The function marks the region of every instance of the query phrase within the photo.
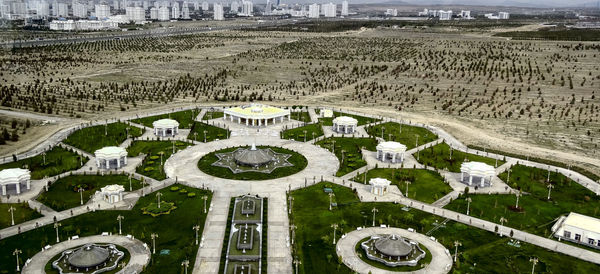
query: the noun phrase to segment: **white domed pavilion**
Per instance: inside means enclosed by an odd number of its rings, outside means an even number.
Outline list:
[[[269,124],[275,124],[276,121],[283,122],[286,117],[288,121],[291,119],[289,110],[261,104],[251,104],[249,105],[229,108],[224,110],[224,114],[223,119],[226,120],[228,119],[232,122],[236,122],[240,124],[244,123],[248,126],[265,126]]]
[[[473,177],[479,179],[479,186],[483,187],[491,185],[491,180],[496,174],[495,169],[493,166],[480,162],[465,162],[461,164],[461,182],[465,183],[472,187],[473,183]]]
[[[125,190],[123,186],[119,185],[110,185],[103,187],[100,191],[104,201],[105,201],[112,204],[123,200],[123,193]]]
[[[383,162],[388,160],[392,163],[403,162],[404,160],[405,154],[407,147],[399,142],[389,141],[379,143],[376,147],[377,153],[377,159]]]
[[[153,122],[154,133],[156,136],[167,137],[171,137],[177,135],[178,133],[179,122],[175,120],[171,119],[161,119]]]
[[[95,151],[96,162],[98,169],[107,169],[116,168],[118,169],[127,164],[127,152],[125,148],[113,146],[109,146]]]
[[[21,184],[25,184],[28,191],[30,188],[30,172],[28,169],[16,168],[5,169],[0,171],[0,184],[2,188],[2,195],[7,195],[7,186],[11,185],[15,185],[16,189],[16,193],[17,195],[21,193]]]
[[[341,116],[333,119],[333,126],[332,128],[334,132],[346,134],[353,133],[357,130],[356,129],[358,123],[357,119],[351,117],[345,116]]]
[[[391,183],[389,180],[382,178],[373,178],[369,180],[369,184],[371,185],[371,190],[370,192],[376,195],[382,196],[383,195],[387,192],[387,188],[389,187]]]

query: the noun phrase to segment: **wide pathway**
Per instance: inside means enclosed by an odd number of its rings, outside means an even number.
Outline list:
[[[26,274],[35,274],[44,273],[41,270],[45,269],[46,264],[55,256],[66,250],[90,243],[108,243],[121,246],[127,249],[130,254],[130,260],[126,267],[117,273],[140,273],[149,262],[150,258],[150,251],[144,243],[136,239],[119,235],[103,236],[97,235],[93,236],[85,237],[74,240],[63,241],[46,250],[40,252],[33,256],[28,264],[24,266],[21,273]]]
[[[220,259],[227,222],[231,197],[225,191],[214,191],[210,208],[205,222],[200,245],[194,266],[193,273],[218,273],[220,264]]]
[[[390,273],[448,273],[452,265],[452,259],[447,249],[442,245],[436,241],[431,240],[428,236],[418,233],[399,228],[392,228],[370,227],[359,230],[352,231],[338,241],[336,248],[337,255],[342,257],[342,262],[353,270],[362,273],[371,273],[375,274]],[[376,234],[394,234],[417,242],[423,245],[428,249],[432,256],[431,262],[419,270],[407,272],[393,272],[374,267],[362,260],[355,251],[355,247],[358,242],[363,239]]]

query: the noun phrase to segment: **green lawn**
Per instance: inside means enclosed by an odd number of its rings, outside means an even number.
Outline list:
[[[408,187],[408,198],[428,203],[432,203],[436,201],[452,191],[452,189],[448,184],[444,182],[444,178],[438,173],[434,171],[422,169],[403,169],[381,168],[368,170],[366,183],[368,183],[371,178],[384,178],[390,180],[392,184],[397,186],[402,193],[406,196],[406,181],[412,182]],[[364,172],[352,179],[356,182],[363,183],[365,182]]]
[[[309,141],[313,139],[324,135],[321,123],[316,123],[314,124],[308,124],[304,126],[286,130],[282,131],[281,135],[283,139],[291,139],[302,142]],[[306,134],[303,132],[306,131]]]
[[[446,169],[451,172],[460,172],[461,164],[466,161],[470,161],[483,162],[489,165],[494,166],[500,166],[506,162],[499,160],[497,161],[494,159],[478,155],[466,153],[453,149],[452,151],[452,155],[450,155],[450,147],[445,143],[441,143],[425,149],[413,154],[414,158],[417,159],[419,163],[439,169],[445,170]]]
[[[100,125],[81,129],[76,131],[63,140],[63,143],[76,147],[92,154],[97,150],[103,147],[110,146],[118,146],[127,139],[127,131],[131,137],[138,137],[143,134],[143,130],[137,127],[128,125],[124,123],[118,122],[116,123],[111,123],[107,125]]]
[[[366,165],[366,161],[362,157],[361,147],[374,152],[376,149],[377,142],[375,138],[355,138],[331,137],[316,142],[316,144],[333,152],[333,146],[335,140],[335,154],[338,158],[341,164],[335,176],[342,176]]]
[[[207,111],[203,117],[202,116],[202,120],[209,120],[214,119],[221,118],[224,116],[224,112],[222,111]]]
[[[228,168],[211,165],[219,158],[214,154],[217,153],[231,152],[239,148],[239,147],[224,149],[212,152],[202,157],[198,163],[198,168],[203,172],[207,174],[226,179],[241,180],[266,180],[284,177],[298,172],[304,169],[307,165],[307,159],[299,153],[287,149],[276,147],[258,146],[258,148],[270,148],[275,152],[279,153],[292,154],[287,160],[294,166],[276,168],[272,173],[251,172],[234,173]]]
[[[156,254],[152,255],[151,262],[145,269],[145,273],[182,273],[181,262],[187,259],[191,262],[188,270],[193,269],[198,246],[194,244],[195,232],[192,228],[195,224],[200,226],[198,233],[202,235],[206,216],[201,209],[204,202],[200,197],[207,195],[212,199],[212,195],[210,192],[179,185],[180,188],[198,194],[192,198],[188,197],[187,193],[173,192],[167,188],[160,191],[163,195],[160,201],[174,202],[178,208],[169,214],[152,217],[148,215],[143,215],[141,209],[157,199],[154,193],[141,198],[132,210],[113,210],[92,212],[61,221],[62,225],[59,229],[59,238],[64,241],[68,236],[78,235],[82,237],[96,235],[106,232],[118,233],[117,215],[125,216],[122,222],[123,234],[130,234],[152,247],[152,241],[150,236],[153,232],[159,235],[156,241]],[[39,252],[41,248],[49,244],[54,246],[56,238],[54,227],[50,224],[43,227],[4,239],[0,240],[0,269],[6,271],[3,273],[15,273],[15,258],[11,253],[17,248],[24,252],[19,257],[21,266],[29,258]],[[160,255],[160,250],[169,250],[169,255]],[[206,202],[210,204],[210,199]]]
[[[12,207],[14,208],[13,214],[15,225],[37,218],[42,217],[42,215],[36,211],[32,210],[27,203],[13,203],[9,204],[5,203],[0,203],[0,229],[2,229],[11,226],[11,213],[9,212],[9,208]]]
[[[206,142],[217,140],[227,139],[229,135],[228,130],[200,122],[194,122],[189,134],[187,137],[190,140],[197,140],[195,141],[205,142],[204,136],[206,130]]]
[[[28,168],[31,172],[31,179],[37,180],[45,177],[46,176],[51,177],[68,171],[77,169],[87,162],[88,158],[80,156],[76,153],[55,145],[51,150],[46,152],[45,156],[41,154],[37,156],[28,158],[13,162],[0,165],[0,170],[11,168]]]
[[[312,121],[312,120],[308,111],[300,111],[298,112],[292,112],[290,113],[291,119],[305,123],[311,123]]]
[[[406,145],[408,150],[429,143],[438,139],[437,135],[425,128],[407,125],[402,125],[395,122],[387,122],[385,123],[366,127],[366,130],[369,135],[376,137],[381,137],[387,141],[395,141]]]
[[[353,273],[343,263],[339,262],[332,241],[333,234],[332,223],[337,223],[339,227],[336,235],[339,239],[343,233],[349,232],[362,225],[371,226],[372,218],[371,208],[375,207],[379,210],[376,216],[376,225],[383,223],[402,228],[413,228],[420,232],[427,232],[444,219],[412,208],[408,211],[401,210],[402,205],[390,203],[361,203],[351,189],[328,183],[321,183],[316,185],[291,192],[294,199],[291,222],[297,225],[295,245],[293,247],[293,257],[298,257],[302,263],[299,267],[300,273]],[[506,237],[501,238],[493,233],[450,221],[430,234],[454,254],[453,241],[460,241],[458,261],[454,266],[452,273],[526,273],[531,271],[530,257],[537,257],[540,261],[536,269],[550,273],[596,273],[600,271],[600,266],[546,250],[526,243],[521,243],[521,247],[514,247],[506,243],[510,240]],[[333,189],[338,205],[332,212],[328,210],[329,196],[322,191],[325,185]]]
[[[548,171],[536,168],[517,165],[511,168],[510,179],[509,183],[511,187],[521,189],[524,194],[519,199],[519,210],[515,209],[516,203],[516,195],[469,195],[472,200],[470,207],[472,214],[477,217],[498,223],[501,216],[509,220],[507,226],[513,227],[522,230],[542,236],[550,236],[551,228],[557,218],[570,212],[575,212],[600,219],[600,198],[591,191],[571,180],[559,173],[551,172],[550,181],[554,187],[551,191],[551,200],[547,200],[548,190],[546,183]],[[466,204],[464,197],[450,203],[446,208],[462,212],[466,211]],[[506,181],[507,172],[498,175],[502,180]]]
[[[197,109],[191,109],[193,110],[188,110],[170,113],[134,119],[132,122],[143,125],[150,128],[153,128],[152,122],[162,119],[171,119],[175,120],[179,122],[179,128],[183,129],[187,129],[191,127],[194,120],[201,111]]]
[[[334,117],[345,116],[352,117],[356,119],[357,119],[358,125],[359,126],[372,123],[375,122],[380,121],[380,119],[373,118],[357,115],[346,113],[345,113],[334,111],[333,113]],[[333,124],[332,122],[334,118],[319,118],[319,120],[323,122],[323,125],[328,126],[332,126]],[[319,113],[318,111],[317,114]]]
[[[56,181],[50,186],[48,192],[44,192],[36,199],[39,201],[57,211],[61,211],[76,207],[81,205],[81,196],[77,189],[81,188],[84,189],[83,193],[83,200],[84,204],[98,191],[105,186],[115,184],[121,185],[125,187],[125,191],[130,192],[129,176],[125,175],[71,175],[73,176],[64,177]],[[141,186],[141,182],[133,178],[131,180],[131,185],[133,190],[138,190]]]
[[[173,153],[173,141],[134,141],[127,149],[129,157],[134,157],[140,154],[146,154],[146,155],[141,164],[136,170],[137,173],[159,180],[167,179],[163,167],[164,163]],[[174,141],[175,153],[179,150],[184,149],[190,145],[189,143],[178,141]]]

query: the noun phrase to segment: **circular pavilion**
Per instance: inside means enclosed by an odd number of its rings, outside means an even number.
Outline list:
[[[153,122],[154,133],[156,136],[167,137],[171,137],[177,135],[178,133],[179,122],[175,120],[171,119],[161,119]]]
[[[10,168],[8,169],[4,169],[0,171],[0,184],[2,188],[2,195],[7,195],[7,186],[11,185],[15,185],[17,195],[21,193],[21,184],[25,184],[28,191],[30,188],[30,172],[28,169],[16,168]]]
[[[333,126],[332,128],[334,132],[347,134],[350,133],[354,133],[358,124],[358,123],[357,119],[351,117],[345,116],[341,116],[333,119]]]
[[[399,142],[389,141],[379,143],[376,147],[377,151],[377,159],[383,162],[388,160],[392,163],[403,162],[405,154],[407,147]]]
[[[274,160],[275,156],[272,150],[268,149],[257,149],[254,143],[250,149],[241,149],[237,150],[234,154],[234,159],[237,164],[246,166],[257,167],[266,165]]]
[[[125,190],[123,186],[119,185],[109,185],[102,188],[101,188],[100,192],[102,196],[103,200],[111,204],[119,202],[123,200],[123,193]]]
[[[265,126],[270,124],[274,124],[278,121],[282,123],[286,117],[288,121],[291,119],[290,110],[259,104],[250,104],[250,105],[234,107],[225,109],[223,119],[226,120],[228,119],[232,122],[236,122],[240,124],[244,123],[248,126]]]
[[[110,244],[104,245],[89,243],[75,249],[65,250],[60,257],[60,258],[52,263],[53,268],[58,269],[60,273],[71,272],[84,272],[95,271],[92,273],[99,273],[109,271],[117,268],[119,261],[124,257],[125,253],[117,249],[115,245]]]
[[[395,234],[383,234],[379,235],[374,235],[368,240],[360,244],[362,249],[366,251],[367,258],[376,261],[386,264],[385,265],[393,267],[406,265],[413,266],[417,265],[418,261],[424,258],[426,254],[417,243],[406,239]]]
[[[383,195],[387,192],[387,189],[391,183],[389,180],[382,178],[373,178],[369,180],[369,184],[371,185],[371,190],[370,192],[376,195],[382,196]]]
[[[480,187],[490,186],[492,178],[496,175],[495,169],[493,166],[480,162],[465,162],[461,164],[461,182],[462,182],[471,186],[473,185],[473,178],[478,178]]]
[[[113,146],[109,146],[95,151],[96,164],[99,169],[109,169],[114,168],[118,169],[127,164],[127,152],[125,148]]]

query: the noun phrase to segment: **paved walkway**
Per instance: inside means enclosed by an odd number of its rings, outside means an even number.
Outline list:
[[[336,246],[337,255],[342,257],[343,263],[353,270],[359,273],[371,273],[375,274],[392,273],[448,273],[452,266],[452,259],[447,249],[442,245],[436,241],[431,240],[428,236],[418,233],[399,228],[368,227],[360,230],[356,230],[349,233],[339,240]],[[389,271],[374,267],[362,260],[355,251],[355,247],[358,242],[363,239],[376,234],[394,234],[417,242],[423,245],[428,249],[432,256],[431,262],[421,269],[415,271],[405,272],[397,272]]]
[[[267,237],[268,241],[267,246],[267,260],[268,264],[267,269],[267,273],[292,273],[292,261],[291,250],[289,246],[289,220],[287,212],[286,199],[286,195],[284,191],[271,194],[268,198],[268,230]]]
[[[143,242],[129,237],[116,235],[106,236],[95,236],[84,237],[74,240],[63,241],[46,250],[40,252],[33,256],[28,264],[24,266],[21,273],[26,274],[35,274],[44,273],[45,265],[55,256],[66,250],[90,243],[109,243],[121,246],[127,249],[130,254],[130,258],[129,262],[125,268],[118,272],[126,274],[135,273],[140,273],[149,262],[151,256],[150,251]]]
[[[209,211],[205,223],[199,248],[194,266],[193,273],[218,273],[220,263],[220,259],[227,222],[231,197],[226,192],[220,191],[214,191]]]

